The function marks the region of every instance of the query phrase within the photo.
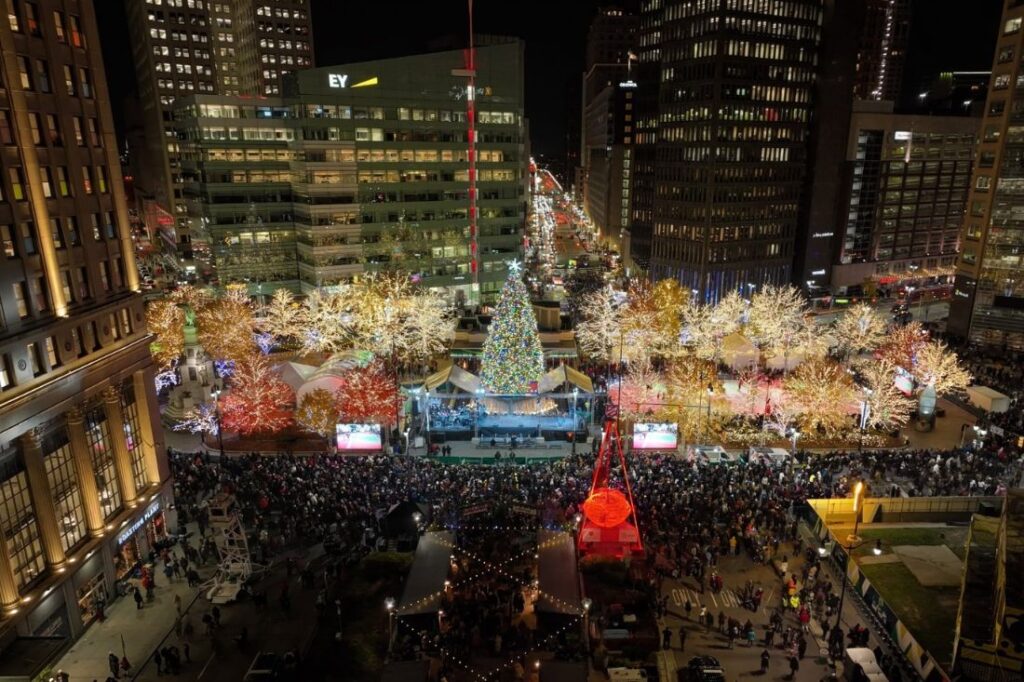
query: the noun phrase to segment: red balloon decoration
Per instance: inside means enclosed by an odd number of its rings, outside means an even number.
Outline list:
[[[595,488],[583,504],[583,510],[587,520],[596,526],[603,528],[613,528],[627,520],[632,510],[631,504],[623,493],[617,490],[609,488]]]

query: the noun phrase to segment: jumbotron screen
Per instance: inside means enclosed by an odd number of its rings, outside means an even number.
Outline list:
[[[380,450],[382,446],[381,428],[379,424],[336,424],[336,431],[337,451],[361,451]]]
[[[678,427],[676,423],[636,423],[633,427],[633,450],[672,450],[678,447]]]

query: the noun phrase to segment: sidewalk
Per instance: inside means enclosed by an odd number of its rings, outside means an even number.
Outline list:
[[[169,583],[161,572],[158,578],[153,602],[143,602],[143,609],[137,609],[130,593],[107,606],[105,621],[94,623],[60,660],[53,665],[54,670],[62,670],[69,674],[71,680],[104,680],[109,676],[108,655],[112,650],[120,659],[122,655],[122,637],[124,644],[124,653],[133,667],[131,673],[146,660],[169,632],[173,630],[175,618],[174,595],[181,596],[183,611],[187,611],[199,594],[199,589],[189,587],[184,578]],[[205,567],[199,571],[204,578],[213,569]],[[193,621],[199,620],[193,612]]]

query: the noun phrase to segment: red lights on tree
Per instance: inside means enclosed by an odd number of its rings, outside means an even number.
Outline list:
[[[269,359],[264,355],[257,353],[239,362],[232,378],[230,391],[221,401],[222,422],[224,430],[247,435],[255,433],[271,433],[279,431],[290,425],[293,420],[294,393],[273,368]]]
[[[394,381],[388,374],[380,360],[375,360],[364,367],[356,368],[343,376],[336,394],[338,402],[341,421],[348,423],[377,423],[388,425],[396,423],[398,407],[398,398]]]

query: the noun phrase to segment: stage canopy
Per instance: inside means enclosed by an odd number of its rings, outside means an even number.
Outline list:
[[[424,383],[425,390],[433,390],[447,383],[449,383],[456,388],[471,394],[475,394],[482,386],[480,378],[453,364],[429,376]]]
[[[561,365],[543,375],[538,383],[538,392],[542,394],[556,392],[562,386],[568,383],[576,387],[581,391],[590,394],[594,393],[591,379],[577,370],[565,365]]]
[[[445,581],[448,575],[453,537],[449,531],[431,531],[424,534],[418,543],[412,565],[397,612],[399,617],[435,613],[439,608]]]
[[[538,575],[540,595],[537,602],[536,609],[541,612],[569,615],[582,615],[582,606],[573,535],[565,532],[540,529],[538,533]]]

